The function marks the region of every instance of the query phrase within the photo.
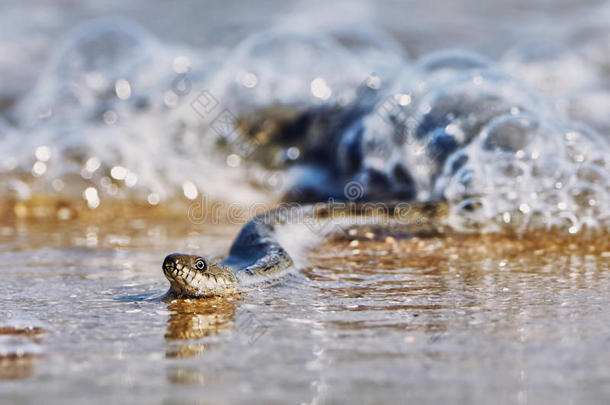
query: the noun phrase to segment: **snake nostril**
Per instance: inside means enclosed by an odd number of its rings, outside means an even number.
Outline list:
[[[179,260],[179,259],[176,254],[171,254],[167,256],[166,257],[163,262],[163,267],[174,267],[178,264]]]

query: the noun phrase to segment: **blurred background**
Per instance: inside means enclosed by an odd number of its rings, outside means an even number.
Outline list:
[[[225,150],[208,153],[209,164],[197,158],[215,146],[207,134],[210,124],[189,106],[202,90],[209,88],[234,117],[272,103],[289,104],[334,103],[366,80],[373,71],[380,77],[383,92],[407,73],[420,57],[443,49],[476,51],[544,95],[544,103],[557,111],[559,116],[580,120],[604,134],[608,131],[609,102],[608,55],[610,4],[602,1],[519,1],[339,2],[261,1],[253,8],[230,2],[113,2],[29,1],[20,3],[2,2],[0,57],[1,154],[5,157],[0,171],[9,175],[0,184],[3,194],[21,201],[35,195],[63,195],[73,199],[88,191],[85,200],[127,198],[155,204],[185,192],[188,198],[203,193],[223,201],[276,201],[288,187],[289,180],[277,181],[267,171],[259,172],[252,164],[245,174],[240,161]],[[268,78],[233,89],[230,81],[247,70],[265,69]],[[304,100],[297,77],[301,77],[308,92],[311,78],[321,78],[322,92]],[[286,38],[287,31],[298,31],[297,37],[283,42],[294,50],[292,56],[269,45],[270,38]],[[263,185],[263,191],[244,185],[240,194],[226,189],[226,182],[242,183],[245,178],[247,184]],[[321,96],[327,84],[336,87],[329,100]],[[190,173],[212,173],[204,182]],[[299,62],[308,58],[304,52],[315,58],[317,65]],[[271,84],[279,89],[270,97]]]
[[[329,28],[352,24],[373,24],[386,30],[398,40],[409,54],[415,57],[436,50],[456,47],[476,50],[497,60],[512,48],[525,42],[544,43],[548,41],[577,49],[590,42],[608,42],[608,17],[610,6],[603,0],[571,1],[500,1],[484,2],[464,0],[458,1],[387,1],[379,2],[357,1],[342,2],[304,1],[258,1],[255,7],[247,7],[237,2],[215,1],[135,1],[127,3],[120,1],[36,1],[18,2],[2,1],[2,45],[3,57],[1,63],[3,82],[2,91],[5,97],[15,97],[31,88],[61,36],[67,33],[80,23],[103,16],[123,16],[140,24],[164,42],[185,44],[200,49],[218,46],[234,46],[249,34],[279,24]]]
[[[561,134],[575,132],[572,120],[581,121],[597,133],[582,149],[603,151],[610,125],[609,2],[599,1],[390,2],[258,2],[255,8],[229,2],[108,2],[33,1],[3,4],[0,68],[0,156],[0,191],[12,203],[5,206],[7,212],[31,217],[32,209],[10,205],[37,197],[85,202],[91,210],[107,202],[126,200],[151,206],[187,203],[204,195],[214,200],[244,204],[255,202],[271,204],[301,185],[328,184],[329,190],[314,190],[321,198],[335,195],[347,180],[357,180],[365,189],[365,198],[380,199],[367,168],[373,168],[391,183],[396,183],[386,161],[398,161],[415,180],[417,190],[395,192],[390,198],[464,200],[468,194],[497,194],[513,180],[506,176],[487,190],[466,191],[458,173],[446,173],[438,180],[445,159],[455,148],[445,150],[439,162],[373,152],[362,159],[364,168],[332,185],[327,169],[302,172],[298,167],[308,164],[308,141],[266,139],[256,153],[244,155],[244,145],[222,132],[222,118],[237,120],[277,104],[304,114],[308,109],[360,103],[365,142],[390,132],[370,117],[383,106],[383,98],[406,96],[399,104],[413,120],[454,121],[452,107],[443,106],[455,91],[472,92],[474,88],[455,90],[463,72],[476,75],[477,68],[485,73],[486,93],[477,97],[502,98],[502,112],[511,108],[534,111],[534,116],[557,128],[556,135],[530,135],[547,145],[546,155],[561,155],[566,146]],[[455,134],[435,134],[424,127],[423,149],[435,141],[455,143]],[[432,79],[429,72],[445,64],[455,71],[454,79]],[[608,200],[606,190],[589,190],[597,180],[588,177],[586,192],[600,201]],[[488,122],[481,99],[477,103],[475,122]],[[368,102],[357,91],[363,85],[377,94]],[[547,178],[544,185],[525,182],[530,193],[557,179]],[[478,130],[474,127],[457,145],[465,146]],[[561,160],[544,163],[548,172],[551,166],[567,166]],[[341,160],[337,153],[329,151],[326,161]],[[458,181],[459,191],[444,191]],[[351,142],[346,129],[342,143]],[[575,166],[562,177],[573,177]],[[473,173],[483,175],[482,163]],[[595,167],[593,177],[605,176]],[[404,156],[416,148],[405,147]],[[533,202],[524,200],[512,208]],[[64,209],[62,216],[74,215]]]

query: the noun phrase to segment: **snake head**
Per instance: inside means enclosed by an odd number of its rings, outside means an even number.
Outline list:
[[[198,297],[205,297],[225,294],[236,290],[237,278],[230,269],[225,266],[215,263],[210,262],[200,256],[175,253],[167,256],[164,261],[162,266],[164,274],[170,283],[170,289],[179,296]]]

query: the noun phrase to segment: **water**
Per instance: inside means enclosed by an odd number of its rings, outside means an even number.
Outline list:
[[[337,403],[342,402],[491,403],[606,403],[610,393],[608,296],[610,203],[608,2],[521,2],[420,4],[349,2],[349,14],[336,4],[262,1],[246,18],[231,5],[152,2],[64,3],[44,1],[3,7],[2,24],[0,71],[5,79],[0,89],[0,250],[3,293],[0,299],[0,403]],[[451,206],[450,231],[431,238],[408,238],[398,233],[360,231],[301,250],[298,266],[278,285],[224,298],[163,300],[169,285],[159,266],[170,251],[222,256],[245,221],[273,204],[296,185],[311,192],[351,200],[364,198],[447,199]],[[362,108],[332,137],[322,139],[334,167],[312,166],[307,158],[316,147],[315,129],[324,127],[324,116],[313,115],[311,137],[275,138],[274,121],[254,122],[257,134],[237,134],[234,121],[282,104],[281,117],[355,106]],[[301,224],[281,235],[294,247],[304,246],[306,230]]]
[[[237,228],[230,225],[198,227],[142,220],[103,226],[67,226],[60,232],[39,224],[2,227],[3,264],[0,268],[4,287],[2,324],[25,331],[17,335],[1,335],[2,400],[17,403],[75,403],[83,401],[152,403],[247,402],[341,402],[414,401],[428,403],[485,403],[491,398],[501,403],[597,403],[608,397],[608,324],[610,247],[607,240],[552,240],[465,236],[405,240],[365,233],[325,244],[310,254],[309,264],[277,286],[227,298],[162,301],[158,299],[169,287],[159,268],[159,253],[176,250],[223,252]]]
[[[1,125],[0,152],[5,156],[1,168],[0,189],[8,199],[27,201],[38,197],[86,202],[91,210],[112,202],[128,200],[153,206],[203,197],[227,203],[275,202],[284,194],[304,194],[317,201],[337,196],[353,180],[361,185],[364,200],[446,199],[451,205],[455,229],[497,231],[507,227],[521,232],[542,227],[573,233],[608,229],[610,149],[604,127],[591,118],[588,123],[577,122],[578,114],[570,114],[574,92],[585,97],[590,86],[603,90],[606,79],[604,50],[592,38],[582,43],[568,59],[568,43],[525,45],[510,50],[496,62],[475,53],[456,50],[439,52],[411,60],[387,34],[369,27],[288,27],[284,24],[249,35],[234,46],[194,48],[167,43],[126,18],[105,18],[81,24],[58,42],[33,88],[17,100]],[[546,65],[557,61],[556,76],[541,76]],[[284,116],[295,125],[282,132]],[[277,169],[283,177],[279,182],[269,168]],[[573,36],[583,28],[574,26]]]

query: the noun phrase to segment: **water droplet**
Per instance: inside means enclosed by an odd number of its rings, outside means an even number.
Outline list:
[[[131,88],[130,83],[126,80],[124,79],[120,79],[115,82],[115,92],[118,98],[122,100],[127,100],[131,95]]]
[[[375,90],[379,89],[381,86],[381,81],[380,77],[374,74],[372,74],[367,78],[366,83],[367,87],[368,87]]]
[[[36,158],[40,161],[42,162],[46,162],[50,159],[51,155],[51,152],[49,147],[42,145],[38,147],[37,146],[35,153]]]
[[[85,169],[91,173],[95,172],[100,166],[101,164],[100,160],[96,157],[91,157],[86,161],[85,165]]]
[[[155,205],[159,204],[160,200],[160,199],[159,195],[155,193],[152,193],[148,195],[147,200],[150,205]]]
[[[132,172],[128,172],[125,178],[125,184],[127,187],[131,187],[135,186],[138,180],[138,176],[134,173]]]
[[[193,200],[197,197],[199,193],[197,188],[193,182],[189,181],[185,181],[182,186],[184,195],[187,199]]]
[[[239,155],[235,154],[231,154],[227,156],[226,161],[227,165],[230,167],[238,167],[241,163],[241,158]]]
[[[39,177],[43,175],[46,171],[48,166],[44,163],[40,161],[36,161],[33,166],[32,169],[32,173],[35,177]]]
[[[189,59],[187,57],[183,56],[177,56],[172,62],[172,68],[176,74],[181,74],[185,73],[189,71],[191,67],[191,63]]]
[[[286,156],[291,160],[295,160],[299,157],[300,153],[299,149],[296,147],[289,147],[286,152]]]
[[[112,178],[116,179],[117,180],[123,180],[127,177],[128,171],[125,167],[121,166],[113,166],[110,173]]]
[[[84,190],[83,195],[83,196],[87,202],[89,208],[94,209],[98,207],[100,203],[100,201],[97,189],[93,187],[89,187]]]
[[[249,72],[243,75],[241,79],[241,83],[247,88],[251,88],[255,87],[258,83],[258,79],[256,75],[256,74]]]
[[[108,110],[104,112],[103,117],[104,122],[108,125],[112,125],[116,123],[118,119],[118,117],[117,113],[111,110]]]
[[[397,94],[396,97],[397,101],[400,106],[406,106],[410,104],[411,104],[412,100],[411,96],[408,94]]]
[[[318,77],[312,80],[310,87],[313,96],[322,100],[328,100],[332,94],[332,90],[328,85],[324,78]]]

